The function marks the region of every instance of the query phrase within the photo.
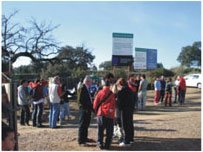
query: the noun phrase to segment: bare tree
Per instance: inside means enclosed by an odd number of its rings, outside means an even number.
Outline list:
[[[56,57],[59,47],[58,48],[59,43],[55,40],[51,34],[53,30],[54,30],[60,26],[58,25],[53,27],[51,23],[47,24],[46,22],[38,23],[33,17],[29,23],[30,27],[26,28],[22,26],[18,23],[14,24],[12,22],[13,17],[18,13],[18,11],[14,11],[13,13],[8,16],[4,15],[2,15],[2,61],[5,62],[9,62],[11,66],[18,58],[23,56],[28,57],[34,62],[48,61],[52,63],[54,62],[52,61],[58,60]]]

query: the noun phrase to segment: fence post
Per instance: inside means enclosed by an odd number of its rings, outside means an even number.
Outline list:
[[[18,139],[17,124],[17,114],[16,110],[17,108],[15,92],[16,85],[13,80],[11,80],[10,85],[10,98],[11,108],[13,109],[11,113],[11,117],[10,126],[14,131],[15,135],[15,141],[16,141],[14,149],[16,151],[18,151]]]

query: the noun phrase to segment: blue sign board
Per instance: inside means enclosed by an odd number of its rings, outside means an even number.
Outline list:
[[[147,69],[156,69],[157,67],[157,50],[155,49],[147,49]]]
[[[113,55],[112,58],[112,65],[115,66],[132,66],[133,61],[133,57],[131,56],[121,56]]]
[[[134,68],[137,69],[156,69],[157,67],[157,50],[155,49],[139,48],[135,48],[135,59]]]

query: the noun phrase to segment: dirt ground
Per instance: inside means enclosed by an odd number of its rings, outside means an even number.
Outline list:
[[[134,136],[135,143],[128,147],[119,147],[117,139],[113,139],[112,144],[111,150],[122,151],[126,150],[135,151],[151,150],[152,151],[164,151],[162,150],[171,151],[201,151],[201,93],[200,89],[192,88],[188,88],[186,96],[186,101],[185,105],[181,106],[175,104],[171,107],[165,107],[162,105],[155,106],[153,103],[153,91],[148,92],[147,100],[147,104],[146,111],[139,111],[134,114],[135,138]],[[96,116],[92,117],[91,125],[89,129],[89,134],[88,138],[92,139],[95,141],[87,144],[90,146],[86,147],[79,147],[77,143],[78,129],[78,115],[77,104],[74,102],[70,102],[71,108],[72,120],[67,121],[61,128],[57,129],[52,129],[48,128],[48,119],[47,115],[48,113],[47,109],[44,113],[46,122],[42,123],[47,127],[43,128],[35,128],[31,126],[23,126],[18,125],[18,132],[20,133],[19,140],[19,150],[24,151],[100,151],[96,146],[97,131]]]

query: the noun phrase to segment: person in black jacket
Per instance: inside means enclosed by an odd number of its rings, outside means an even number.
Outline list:
[[[79,121],[78,144],[81,146],[86,146],[86,142],[88,142],[88,128],[90,124],[91,116],[91,112],[95,110],[93,110],[92,100],[89,92],[89,88],[91,85],[92,81],[90,77],[86,77],[83,82],[83,85],[79,88],[77,97],[77,101],[79,105]]]
[[[117,100],[119,108],[121,111],[121,115],[122,125],[124,129],[125,136],[124,141],[120,143],[120,146],[124,146],[126,145],[134,142],[133,138],[134,136],[133,116],[134,105],[133,98],[133,93],[128,86],[126,81],[122,78],[121,77],[118,81],[118,83],[122,88],[117,94]]]
[[[65,83],[63,83],[62,86],[62,94],[61,98],[60,111],[60,124],[62,124],[65,119],[65,116],[67,116],[67,120],[70,120],[71,119],[70,115],[71,116],[70,110],[69,101],[68,95],[74,95],[75,93],[76,92],[72,93],[69,91],[68,91]],[[66,110],[66,115],[65,113]]]
[[[165,91],[166,83],[164,76],[165,75],[162,75],[160,80],[161,86],[160,98],[159,102],[160,100],[160,103],[162,103],[165,95]]]
[[[164,103],[166,107],[167,105],[168,99],[169,97],[169,105],[171,108],[172,104],[172,100],[171,102],[172,98],[171,100],[172,96],[172,80],[173,79],[169,78],[168,77],[166,86],[165,90],[166,94],[165,92],[165,98]]]

